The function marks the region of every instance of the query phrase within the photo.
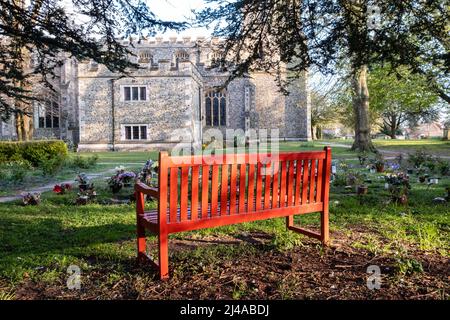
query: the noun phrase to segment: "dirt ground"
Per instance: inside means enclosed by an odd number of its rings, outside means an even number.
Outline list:
[[[401,273],[394,257],[384,256],[376,256],[364,250],[354,248],[350,244],[358,234],[356,229],[351,235],[333,234],[333,244],[325,249],[313,240],[304,240],[301,245],[285,251],[274,250],[270,245],[271,235],[257,232],[241,235],[237,237],[225,236],[209,236],[198,239],[189,238],[170,241],[170,250],[173,254],[170,263],[172,278],[167,281],[159,281],[153,268],[138,266],[134,260],[120,261],[121,273],[116,279],[111,280],[111,273],[117,270],[117,263],[92,259],[93,268],[82,275],[82,290],[68,290],[64,279],[51,283],[26,281],[14,289],[16,299],[448,299],[450,278],[449,259],[438,254],[416,251],[413,258],[422,264],[423,272]],[[232,256],[216,254],[213,259],[202,259],[196,260],[191,256],[177,253],[188,252],[194,247],[223,245],[232,250],[242,246],[253,247],[249,252],[244,251]],[[370,275],[367,271],[369,265],[379,266],[381,273],[380,289],[370,290],[366,284]]]

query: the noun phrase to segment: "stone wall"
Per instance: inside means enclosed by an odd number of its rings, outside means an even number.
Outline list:
[[[194,121],[198,119],[199,101],[199,90],[201,86],[197,72],[189,61],[179,63],[177,68],[171,68],[168,61],[160,61],[158,69],[139,70],[133,74],[134,78],[119,78],[101,67],[96,72],[89,71],[88,64],[80,65],[79,79],[80,133],[80,141],[79,150],[86,150],[99,148],[120,150],[129,148],[136,149],[140,147],[147,150],[153,145],[172,144],[182,139],[198,140],[199,130]],[[123,86],[146,86],[147,101],[123,101]],[[124,133],[124,125],[134,125],[147,125],[147,140],[125,140]],[[114,142],[112,132],[113,120],[113,104],[114,106]],[[114,88],[114,99],[112,95],[112,84]]]
[[[43,102],[38,101],[33,103],[34,107],[34,130],[33,135],[35,139],[60,139],[73,142],[78,144],[79,136],[78,91],[78,64],[76,58],[71,58],[67,55],[64,55],[60,58],[65,61],[62,66],[54,70],[56,77],[49,80],[56,92],[52,92],[40,83],[33,84],[33,92],[44,101],[47,100],[53,100],[57,102],[59,106],[59,128],[39,128],[38,115],[38,105]]]
[[[113,149],[118,150],[150,149],[154,147],[171,146],[182,138],[199,144],[203,132],[207,129],[205,115],[205,93],[209,89],[223,84],[229,75],[212,66],[211,62],[215,54],[214,46],[217,40],[207,41],[203,39],[177,38],[162,39],[158,38],[133,42],[133,51],[138,57],[129,57],[135,62],[139,62],[140,69],[130,70],[131,77],[122,77],[118,74],[113,74],[103,66],[87,61],[80,62],[76,71],[76,81],[70,82],[66,93],[67,105],[77,106],[74,111],[66,107],[68,114],[65,127],[72,127],[72,119],[78,119],[80,136],[79,150]],[[309,104],[306,79],[299,79],[291,88],[291,93],[288,97],[280,93],[273,77],[265,73],[253,73],[250,77],[235,79],[227,87],[226,126],[217,127],[225,134],[227,129],[278,129],[280,138],[305,140],[310,139],[309,114]],[[121,88],[126,85],[146,86],[148,101],[124,102]],[[147,140],[125,141],[123,126],[127,124],[138,124],[147,125]],[[68,66],[64,69],[67,74],[73,74]],[[76,95],[70,94],[77,91]]]
[[[13,115],[10,119],[4,122],[5,121],[0,120],[0,140],[15,140],[17,135],[15,129]]]

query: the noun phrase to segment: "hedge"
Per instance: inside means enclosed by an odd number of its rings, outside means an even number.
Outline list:
[[[60,140],[47,140],[45,141],[32,141],[22,142],[0,141],[0,163],[4,162],[24,160],[29,161],[32,165],[37,167],[42,162],[57,158],[63,159],[67,157],[68,151],[66,144]]]

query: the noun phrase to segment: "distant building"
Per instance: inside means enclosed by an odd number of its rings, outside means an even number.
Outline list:
[[[440,123],[436,122],[430,122],[432,123],[427,123],[421,124],[418,126],[414,128],[409,128],[405,129],[405,135],[410,139],[419,139],[437,137],[442,137],[444,128],[443,127]]]
[[[229,75],[215,64],[218,39],[207,40],[203,37],[192,40],[188,37],[163,39],[158,37],[134,42],[131,49],[135,55],[129,58],[142,67],[133,71],[129,78],[110,72],[107,68],[92,61],[78,61],[68,58],[59,71],[59,82],[55,85],[60,95],[49,97],[45,103],[36,103],[34,109],[35,138],[50,137],[68,140],[78,144],[78,150],[131,150],[170,146],[177,142],[171,135],[176,130],[183,131],[183,137],[196,144],[203,142],[203,132],[210,128],[220,129],[225,135],[226,129],[240,129],[245,132],[251,129],[279,129],[279,139],[307,140],[311,139],[310,110],[306,76],[295,83],[290,95],[286,96],[279,92],[273,76],[263,72],[255,72],[246,77],[236,79],[220,90],[216,88],[224,84]],[[0,125],[0,138],[14,138],[13,122]],[[123,40],[123,45],[130,45],[129,40]]]

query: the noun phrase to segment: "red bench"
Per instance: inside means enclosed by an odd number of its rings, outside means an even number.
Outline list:
[[[287,229],[319,239],[325,246],[329,241],[328,205],[331,162],[331,148],[325,147],[323,151],[270,154],[231,154],[220,156],[183,156],[171,157],[165,152],[159,153],[159,164],[158,189],[151,188],[139,182],[135,186],[137,202],[137,238],[138,260],[149,261],[159,269],[161,279],[169,278],[168,257],[168,234],[279,217],[286,217]],[[311,213],[321,211],[321,224],[320,233],[313,232],[294,225],[294,215]],[[154,263],[146,251],[146,230],[158,235],[159,264]],[[148,195],[158,200],[158,209],[153,211],[144,211],[144,195]]]

